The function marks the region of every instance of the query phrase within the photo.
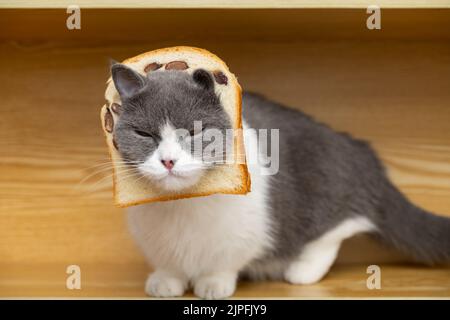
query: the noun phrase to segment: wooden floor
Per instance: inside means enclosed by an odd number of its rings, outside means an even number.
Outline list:
[[[380,265],[381,271],[381,289],[368,289],[366,282],[369,276],[366,272],[367,266],[358,264],[335,265],[329,274],[318,284],[305,286],[297,285],[291,285],[281,282],[243,282],[239,283],[235,298],[335,298],[343,297],[364,298],[377,298],[381,297],[392,298],[398,297],[411,298],[450,298],[450,278],[448,268],[427,268],[419,266],[405,265]],[[81,290],[67,290],[66,285],[65,265],[49,265],[36,267],[36,264],[7,266],[2,264],[2,274],[0,281],[2,297],[66,297],[71,298],[94,297],[111,297],[142,298],[146,297],[143,286],[148,272],[147,268],[141,264],[115,265],[98,263],[95,265],[81,264]],[[195,296],[189,290],[184,298],[191,298]]]
[[[2,96],[0,110],[0,296],[112,296],[142,297],[144,279],[149,270],[128,235],[124,221],[124,212],[112,206],[110,172],[101,166],[108,161],[106,148],[100,126],[99,117],[108,70],[108,57],[119,60],[150,49],[179,43],[160,41],[113,46],[97,46],[29,42],[0,44],[0,80]],[[435,41],[391,41],[363,42],[327,41],[241,42],[237,51],[235,43],[210,41],[187,43],[207,48],[221,56],[238,76],[244,88],[265,93],[269,97],[303,110],[339,130],[344,130],[372,142],[389,169],[392,179],[414,203],[439,214],[450,216],[450,43]],[[292,286],[281,283],[242,283],[236,295],[240,297],[427,297],[450,297],[450,269],[445,267],[431,269],[407,264],[387,264],[406,260],[395,252],[385,249],[365,238],[360,237],[347,242],[342,250],[337,264],[323,282],[313,286]],[[82,270],[82,291],[65,290],[66,265],[78,264]],[[367,267],[371,264],[380,264],[382,271],[382,290],[368,290],[365,285]]]

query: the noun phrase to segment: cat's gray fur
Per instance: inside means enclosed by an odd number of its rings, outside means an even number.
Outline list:
[[[271,177],[269,199],[275,245],[259,262],[269,261],[276,258],[280,261],[289,261],[298,257],[304,245],[320,236],[346,219],[361,216],[366,217],[377,227],[374,236],[425,263],[446,262],[450,261],[450,220],[427,212],[410,203],[388,179],[383,166],[368,143],[354,138],[347,134],[338,133],[301,112],[270,101],[256,94],[243,93],[243,116],[252,128],[280,129],[280,162],[279,173]],[[146,79],[134,73],[129,78],[130,82],[125,81],[115,82],[122,97],[124,112],[117,125],[114,133],[121,153],[128,161],[142,161],[157,145],[157,128],[168,119],[177,127],[190,130],[194,120],[201,120],[209,126],[223,130],[230,127],[230,122],[213,90],[214,84],[211,76],[203,71],[196,72],[193,77],[178,71],[151,73]],[[131,72],[116,64],[112,69],[114,79],[120,76],[120,72]],[[135,134],[136,129],[155,136],[154,142]]]
[[[225,130],[231,128],[231,123],[220,102],[219,98],[215,95],[213,79],[205,70],[199,69],[191,76],[184,72],[171,71],[167,72],[157,72],[151,73],[145,78],[121,64],[115,64],[112,70],[113,78],[122,77],[128,80],[119,82],[116,86],[122,98],[122,106],[124,110],[115,128],[114,135],[119,149],[124,159],[134,163],[144,161],[146,157],[154,151],[158,145],[160,127],[168,120],[177,128],[182,128],[191,132],[194,128],[194,121],[201,120],[204,127],[218,129],[224,132],[225,137]],[[154,138],[144,137],[136,133],[136,130],[146,133]]]
[[[276,249],[268,255],[289,259],[297,257],[302,249],[302,245],[316,238],[345,219],[354,216],[366,216],[378,227],[374,236],[425,263],[446,262],[450,260],[450,219],[432,214],[414,205],[388,180],[383,166],[373,150],[367,142],[353,138],[346,133],[338,133],[301,112],[268,100],[261,96],[245,92],[243,99],[243,116],[253,128],[278,128],[280,132],[280,162],[279,173],[272,177],[270,199],[277,240]]]

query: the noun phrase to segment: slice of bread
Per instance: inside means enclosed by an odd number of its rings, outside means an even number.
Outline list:
[[[235,134],[233,141],[234,162],[217,166],[207,172],[195,186],[176,192],[164,191],[155,187],[148,179],[137,179],[137,175],[130,175],[126,167],[114,165],[123,161],[116,147],[113,136],[114,126],[120,116],[121,101],[118,93],[111,78],[107,82],[105,97],[108,103],[101,109],[101,121],[113,166],[113,192],[116,206],[124,207],[157,201],[162,201],[210,195],[219,193],[228,194],[247,194],[250,190],[250,178],[245,160],[245,151],[243,141],[241,110],[241,88],[236,78],[221,59],[206,50],[197,48],[181,46],[151,51],[123,61],[125,65],[144,75],[150,72],[164,72],[171,69],[181,70],[190,73],[199,68],[207,70],[215,77],[215,90],[226,112],[230,117]]]

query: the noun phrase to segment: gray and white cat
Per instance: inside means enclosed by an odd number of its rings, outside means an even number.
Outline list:
[[[181,296],[191,286],[197,296],[204,298],[224,298],[234,294],[238,277],[244,276],[256,279],[282,279],[293,284],[309,284],[317,282],[328,272],[336,257],[342,241],[358,233],[370,233],[387,243],[425,263],[448,262],[450,258],[450,220],[429,213],[411,204],[387,179],[383,166],[367,143],[334,131],[301,112],[287,108],[254,94],[244,93],[243,98],[244,127],[279,129],[279,173],[272,176],[261,174],[257,164],[249,167],[252,180],[252,191],[247,195],[218,195],[135,206],[128,209],[128,220],[132,234],[154,271],[148,278],[145,287],[148,294],[159,297]],[[184,139],[193,139],[204,132],[193,132],[193,121],[202,121],[204,129],[215,128],[221,130],[231,128],[230,121],[214,91],[214,80],[206,70],[198,69],[191,75],[181,71],[152,72],[145,78],[122,64],[114,64],[112,68],[113,81],[121,97],[123,112],[114,130],[114,138],[124,159],[146,179],[166,190],[181,190],[198,182],[202,175],[219,163],[203,162],[200,156],[182,147],[174,132],[175,128],[183,128],[190,132]],[[248,152],[258,152],[256,134],[246,136],[245,142]]]

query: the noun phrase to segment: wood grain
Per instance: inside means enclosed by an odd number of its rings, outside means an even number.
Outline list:
[[[62,9],[35,9],[31,10],[3,9],[0,14],[0,40],[19,41],[26,43],[41,43],[49,41],[62,41],[73,45],[81,41],[86,46],[106,46],[117,42],[130,44],[141,43],[151,44],[170,39],[175,43],[203,42],[210,44],[218,41],[237,42],[257,41],[288,42],[301,40],[318,41],[345,40],[364,41],[392,40],[403,41],[409,40],[414,41],[423,40],[450,41],[450,10],[434,9],[421,10],[393,9],[383,9],[382,16],[381,30],[368,30],[366,26],[367,14],[365,10],[353,9],[226,9],[201,9],[195,10],[173,9],[121,9],[82,10],[81,19],[81,30],[68,30],[66,26],[67,12]]]
[[[334,266],[326,277],[318,284],[304,286],[287,284],[282,282],[239,282],[236,294],[233,298],[328,298],[393,298],[397,297],[414,298],[448,298],[450,294],[450,283],[449,270],[441,267],[431,269],[419,266],[409,265],[398,265],[384,264],[380,265],[381,275],[381,289],[375,289],[369,290],[366,283],[369,276],[367,269],[368,265],[351,264]],[[7,272],[9,276],[0,278],[1,288],[0,296],[18,297],[64,297],[69,298],[104,297],[145,298],[144,285],[148,270],[143,265],[129,264],[119,264],[103,266],[99,264],[81,264],[81,290],[70,290],[66,288],[66,266],[62,264],[38,265],[2,265],[3,272]],[[189,290],[183,298],[194,298],[193,293]]]
[[[347,0],[343,1],[335,0],[322,0],[318,1],[310,0],[206,0],[191,0],[187,1],[183,0],[154,0],[150,1],[138,0],[125,1],[113,0],[78,0],[77,3],[80,7],[89,8],[172,8],[276,8],[366,8],[374,2],[370,0]],[[394,1],[388,0],[377,0],[377,5],[388,8],[435,8],[450,7],[449,0],[398,0]],[[4,1],[0,3],[0,7],[11,8],[64,8],[74,3],[68,0],[41,0],[37,1],[25,0],[16,0],[14,1]]]
[[[99,121],[99,111],[104,101],[103,94],[108,73],[108,58],[123,59],[151,49],[172,45],[187,44],[208,48],[226,61],[245,89],[263,92],[269,97],[308,113],[339,130],[347,131],[373,143],[388,168],[393,181],[414,203],[439,214],[450,216],[450,45],[448,41],[358,41],[345,40],[315,41],[299,38],[283,41],[269,37],[262,40],[231,40],[217,41],[212,34],[208,39],[192,37],[183,41],[173,40],[106,45],[94,45],[90,42],[35,42],[11,41],[0,43],[0,81],[2,88],[0,134],[0,296],[143,296],[142,287],[148,268],[127,233],[123,211],[112,206],[110,172],[104,164],[109,160]],[[365,269],[368,264],[401,261],[406,259],[362,236],[346,242],[341,252],[337,266],[323,282],[315,286],[299,287],[278,283],[243,284],[238,291],[238,296],[450,296],[450,272],[448,268],[431,269],[412,266],[386,266],[386,290],[378,292],[369,291],[362,285],[366,278]],[[86,278],[86,288],[79,292],[68,292],[63,288],[65,281],[65,267],[71,264],[80,265]]]

